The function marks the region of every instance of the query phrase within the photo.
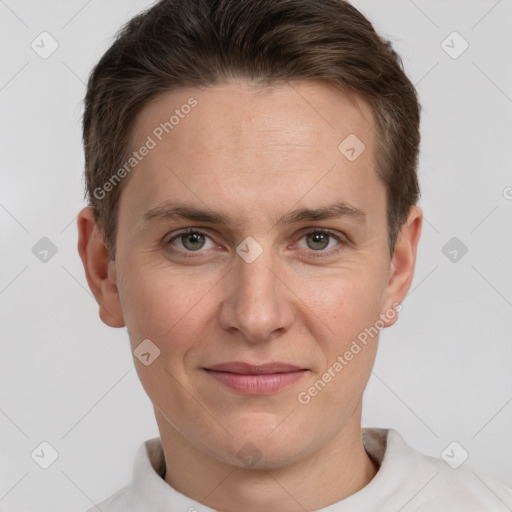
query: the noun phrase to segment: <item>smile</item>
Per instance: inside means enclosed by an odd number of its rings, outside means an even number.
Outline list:
[[[309,370],[293,365],[277,362],[260,365],[252,365],[247,363],[237,362],[232,363],[225,363],[207,368],[204,368],[209,375],[213,377],[216,381],[222,383],[238,393],[252,395],[258,395],[269,394],[280,390],[302,378]]]

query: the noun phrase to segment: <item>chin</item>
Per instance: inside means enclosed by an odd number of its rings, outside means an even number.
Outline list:
[[[296,424],[286,426],[282,424],[283,418],[270,424],[269,420],[257,422],[253,417],[254,424],[243,423],[238,430],[232,422],[228,430],[231,435],[226,439],[227,445],[217,450],[217,454],[226,462],[241,468],[254,469],[274,469],[286,466],[295,461],[307,455],[307,443],[302,430]]]

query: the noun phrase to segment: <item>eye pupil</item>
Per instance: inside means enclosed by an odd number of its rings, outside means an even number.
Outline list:
[[[320,233],[310,233],[307,237],[307,244],[310,249],[317,250],[323,249],[329,245],[329,239],[330,235],[325,233]]]
[[[189,233],[182,236],[183,246],[190,250],[199,250],[204,246],[205,242],[205,235],[198,233]]]

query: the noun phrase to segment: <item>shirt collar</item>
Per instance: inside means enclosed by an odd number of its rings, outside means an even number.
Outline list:
[[[391,429],[363,428],[362,432],[364,446],[368,454],[379,467],[378,472],[369,484],[354,494],[317,512],[349,512],[362,503],[368,509],[375,507],[383,512],[389,510],[385,506],[387,500],[391,500],[405,490],[408,476],[406,471],[402,474],[396,474],[396,467],[414,466],[413,458],[415,454],[404,442],[398,433]],[[171,510],[176,510],[204,512],[214,512],[216,511],[178,492],[164,481],[163,476],[165,472],[165,458],[160,438],[156,437],[143,443],[137,452],[133,475],[131,500],[134,510],[144,510],[154,512],[167,512]]]

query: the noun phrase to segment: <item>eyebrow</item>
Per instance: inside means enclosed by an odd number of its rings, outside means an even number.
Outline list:
[[[177,203],[169,201],[165,202],[145,212],[143,216],[143,224],[149,224],[174,220],[187,220],[228,226],[232,226],[233,222],[229,218],[222,214],[208,209],[200,209],[194,206],[183,203]],[[346,217],[361,222],[365,220],[367,216],[363,210],[346,202],[342,201],[337,203],[323,207],[313,209],[303,208],[296,209],[289,212],[279,218],[276,224],[291,224],[303,221],[315,221],[335,218]]]

